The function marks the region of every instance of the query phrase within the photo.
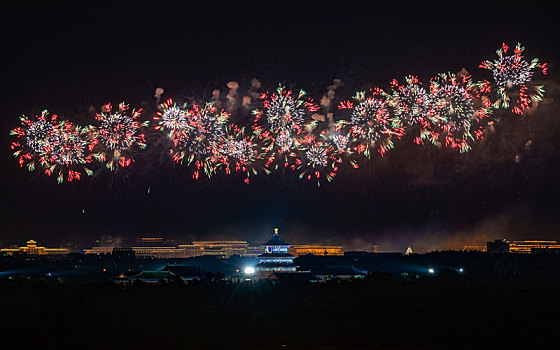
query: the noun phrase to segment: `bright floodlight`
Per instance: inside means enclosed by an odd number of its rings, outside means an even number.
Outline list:
[[[255,273],[255,269],[253,267],[249,266],[247,267],[245,267],[244,272],[246,274],[253,274]]]
[[[431,275],[432,274],[436,271],[432,268],[429,268],[428,271]]]
[[[459,272],[463,273],[461,272],[464,272],[464,270],[465,269],[461,268],[460,267]]]

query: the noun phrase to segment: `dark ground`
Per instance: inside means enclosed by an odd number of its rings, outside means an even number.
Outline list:
[[[429,349],[532,348],[551,349],[556,347],[560,338],[558,294],[560,290],[560,280],[541,277],[494,276],[471,279],[450,274],[436,278],[422,277],[409,282],[383,274],[377,274],[360,281],[320,284],[273,284],[269,282],[232,284],[203,282],[189,285],[134,285],[128,289],[110,284],[85,284],[73,286],[35,282],[4,281],[0,287],[0,308],[2,312],[0,334],[3,344],[15,345],[20,348],[49,347],[91,349],[178,349],[238,349]]]

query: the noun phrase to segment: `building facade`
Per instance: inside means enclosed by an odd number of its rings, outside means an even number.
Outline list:
[[[280,238],[278,233],[278,229],[276,227],[274,235],[270,240],[263,245],[264,249],[264,253],[258,256],[259,262],[256,266],[256,272],[259,277],[269,277],[276,272],[296,272],[297,266],[293,261],[295,256],[287,252],[290,247],[290,245]]]
[[[313,245],[291,245],[288,250],[288,254],[289,253],[295,256],[307,255],[328,256],[342,256],[344,255],[342,246],[335,246]]]
[[[543,252],[551,252],[560,251],[560,244],[556,241],[541,240],[537,240],[509,241],[505,239],[498,239],[496,240],[487,242],[487,252],[492,253],[514,253],[527,254]]]
[[[534,250],[551,249],[549,250],[556,249],[560,249],[560,246],[557,241],[533,240],[528,241],[514,241],[510,243],[509,248],[509,252],[516,253],[521,253],[530,254]]]
[[[246,255],[249,244],[247,241],[194,241],[192,246],[198,247],[201,251],[203,256],[209,255],[216,256],[224,258],[228,258],[233,255],[237,255],[244,256]]]
[[[49,248],[38,246],[36,241],[32,240],[26,241],[26,246],[14,248],[8,248],[0,249],[0,253],[5,253],[9,255],[13,255],[15,253],[22,253],[26,254],[30,256],[43,255],[59,255],[68,254],[69,250],[65,248]]]

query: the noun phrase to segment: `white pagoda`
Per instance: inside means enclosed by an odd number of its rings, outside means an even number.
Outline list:
[[[407,256],[414,253],[413,252],[413,251],[410,245],[409,245],[405,252],[405,256],[406,254]]]

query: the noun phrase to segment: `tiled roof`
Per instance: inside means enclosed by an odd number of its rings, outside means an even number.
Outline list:
[[[273,237],[267,242],[263,245],[268,245],[266,246],[273,245],[290,245],[283,240],[283,238],[282,240],[276,232]]]

